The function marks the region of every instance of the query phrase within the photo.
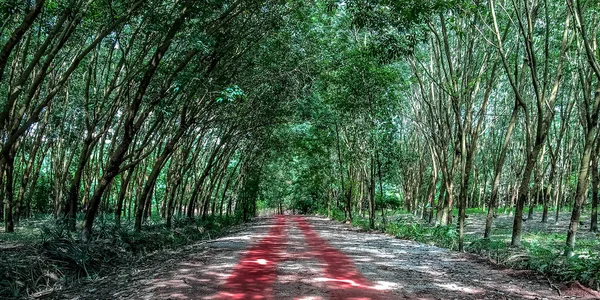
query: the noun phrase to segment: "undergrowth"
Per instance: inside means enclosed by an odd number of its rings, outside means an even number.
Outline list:
[[[1,239],[7,246],[1,249],[0,262],[0,299],[15,299],[38,296],[82,280],[90,280],[110,274],[122,266],[128,266],[137,259],[147,254],[161,250],[173,249],[193,242],[217,237],[223,234],[227,228],[242,222],[240,216],[226,217],[213,216],[202,220],[191,221],[183,218],[175,220],[172,230],[161,224],[151,224],[141,232],[135,232],[130,223],[116,228],[113,220],[105,219],[95,226],[92,241],[82,242],[79,238],[79,232],[71,232],[63,225],[50,217],[36,220],[35,224],[24,223],[17,233],[0,235]],[[32,224],[39,229],[34,232],[29,229]]]
[[[588,240],[579,240],[576,248],[585,250],[572,257],[565,257],[563,245],[567,235],[545,232],[535,232],[525,234],[520,248],[512,248],[508,241],[500,239],[480,239],[465,235],[466,244],[465,251],[483,256],[495,263],[517,269],[529,269],[553,277],[560,281],[572,281],[576,280],[596,290],[600,289],[600,250],[597,242]],[[452,250],[458,250],[458,232],[455,226],[434,226],[417,222],[412,222],[399,219],[395,221],[382,222],[379,218],[375,225],[375,229],[402,239],[411,240]],[[353,216],[352,225],[363,230],[369,230],[369,219],[358,216]],[[342,222],[346,220],[343,211],[332,210],[330,215],[332,219]],[[326,215],[326,211],[321,213]]]
[[[588,286],[597,290],[600,288],[600,254],[589,251],[585,254],[577,254],[571,257],[565,257],[563,248],[556,245],[562,245],[562,243],[557,243],[550,247],[548,243],[538,243],[535,238],[523,243],[520,248],[512,248],[508,242],[504,241],[488,239],[475,239],[466,247],[466,251],[478,254],[486,257],[495,263],[518,269],[527,269],[536,271],[553,277],[560,281],[578,281]],[[555,234],[546,234],[536,233],[537,237],[544,236],[551,240]],[[565,239],[559,239],[563,242]]]

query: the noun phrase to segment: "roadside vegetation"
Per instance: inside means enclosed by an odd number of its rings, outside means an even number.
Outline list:
[[[510,268],[532,270],[548,276],[556,282],[578,281],[596,290],[600,289],[600,246],[598,242],[599,234],[584,234],[577,242],[577,254],[570,257],[564,256],[564,246],[561,242],[566,238],[566,234],[556,232],[567,228],[567,214],[563,214],[561,221],[554,226],[546,226],[538,222],[531,224],[530,229],[524,234],[522,248],[510,247],[511,221],[508,215],[501,216],[491,238],[481,238],[486,212],[479,209],[467,209],[468,218],[465,251],[487,259],[491,263]],[[401,239],[411,240],[456,251],[458,250],[458,232],[456,226],[448,225],[434,225],[419,217],[402,210],[389,211],[385,222],[380,218],[376,219],[375,230],[386,233]],[[359,214],[350,224],[360,230],[371,231],[368,218]],[[343,211],[335,210],[330,213],[330,218],[340,222],[345,222]],[[541,206],[533,214],[539,216],[541,212]],[[317,214],[327,216],[327,211],[322,210]]]
[[[114,220],[109,216],[98,221],[95,229],[99,233],[89,242],[84,243],[63,224],[57,224],[52,215],[34,217],[21,223],[18,229],[18,234],[0,236],[2,256],[0,258],[0,295],[5,298],[34,298],[53,293],[59,293],[60,289],[99,279],[116,273],[123,268],[135,268],[138,261],[147,261],[168,251],[184,247],[204,240],[216,238],[228,232],[235,225],[242,223],[243,219],[239,216],[222,217],[216,216],[202,220],[190,221],[186,219],[175,219],[172,228],[167,228],[157,219],[150,221],[147,230],[140,232],[135,231],[131,222],[127,222],[118,228],[114,226]]]

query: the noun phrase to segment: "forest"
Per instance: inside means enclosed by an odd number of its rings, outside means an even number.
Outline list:
[[[593,0],[317,0],[0,0],[0,227],[0,297],[31,297],[34,293],[99,276],[112,267],[160,249],[172,249],[220,234],[258,216],[281,214],[319,215],[356,226],[454,250],[474,253],[505,266],[535,270],[561,281],[576,280],[593,289],[600,286],[600,244],[598,230],[600,126],[600,2]]]

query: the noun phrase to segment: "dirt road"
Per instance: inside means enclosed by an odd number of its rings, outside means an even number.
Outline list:
[[[369,299],[373,300],[392,299],[563,299],[544,277],[526,272],[522,272],[494,267],[471,256],[413,242],[396,239],[384,234],[359,232],[347,226],[316,217],[278,216],[258,220],[237,234],[198,245],[185,252],[174,254],[170,260],[140,269],[94,288],[89,288],[82,293],[64,293],[66,299],[305,299]]]

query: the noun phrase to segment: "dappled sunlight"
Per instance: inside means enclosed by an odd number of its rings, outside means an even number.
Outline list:
[[[234,264],[236,263],[229,263],[225,264],[220,264],[206,267],[204,268],[210,269],[214,269],[221,270],[225,268],[231,268],[236,265]]]
[[[484,292],[482,289],[467,287],[454,283],[447,283],[443,284],[435,284],[435,285],[447,290],[454,291],[462,292],[470,294],[480,294]]]
[[[182,288],[188,288],[191,286],[190,285],[180,280],[168,280],[155,284],[155,287],[163,287]]]
[[[189,299],[191,298],[182,294],[176,293],[173,294],[169,295],[169,298],[172,299]]]
[[[278,216],[274,225],[269,232],[266,237],[250,248],[244,255],[239,264],[235,266],[231,274],[228,278],[222,290],[214,299],[272,299],[272,295],[269,286],[276,280],[277,276],[276,271],[277,263],[283,259],[283,251],[285,248],[285,218],[282,216]]]
[[[370,289],[384,291],[382,290],[387,290],[392,289],[390,288],[394,286],[397,284],[390,283],[380,284],[369,286],[371,285],[366,285],[353,281],[355,280],[347,279],[343,279],[332,278],[321,277],[313,279],[316,282],[322,282],[342,284],[348,285],[352,287],[355,287],[365,289]]]
[[[379,281],[375,282],[373,287],[372,288],[376,290],[390,290],[398,288],[402,288],[401,287],[399,284],[392,282],[382,281]]]
[[[390,296],[383,293],[379,290],[375,290],[372,283],[359,272],[356,268],[353,261],[347,256],[338,250],[330,246],[326,240],[321,237],[314,231],[304,217],[296,216],[294,220],[297,226],[303,233],[306,243],[316,257],[321,263],[323,267],[323,274],[322,281],[327,282],[330,290],[332,299],[348,299],[348,297],[361,297],[366,296],[366,299],[389,299]],[[370,261],[370,259],[365,259],[362,261]]]
[[[534,291],[529,283],[510,278],[510,270],[494,270],[486,265],[475,262],[472,256],[410,241],[397,239],[385,234],[373,233],[366,234],[358,231],[344,229],[346,225],[334,223],[317,217],[306,217],[318,235],[354,261],[357,271],[370,279],[366,287],[385,290],[390,296],[384,299],[526,299],[543,292],[545,299],[559,299],[550,286],[545,286],[545,291],[537,288]],[[347,276],[321,276],[317,280],[352,289],[358,288],[364,283],[354,280],[353,274]]]
[[[495,270],[474,262],[470,256],[435,247],[397,239],[381,234],[343,230],[346,226],[315,217],[279,216],[271,219],[270,226],[260,226],[262,234],[246,234],[242,236],[257,236],[253,243],[238,252],[242,256],[228,254],[215,260],[210,256],[197,254],[204,259],[190,260],[177,264],[175,268],[149,281],[145,290],[155,296],[147,299],[265,299],[289,300],[312,299],[331,300],[364,299],[370,300],[421,299],[535,299],[540,290],[529,290],[527,283],[512,279],[504,270]],[[209,243],[216,253],[222,249],[230,249],[231,245],[221,245],[223,240]],[[240,240],[228,238],[234,243]]]
[[[260,257],[261,253],[249,248],[247,252],[243,250],[247,247],[247,241],[261,238],[268,240],[270,235],[276,227],[271,221],[268,225],[260,226],[260,229],[254,228],[252,232],[235,236],[208,241],[205,247],[200,248],[181,263],[176,263],[177,268],[155,274],[154,279],[148,281],[143,290],[151,295],[150,299],[216,299],[218,295],[218,288],[231,278],[231,271],[240,259],[238,253],[255,265],[264,266],[260,263],[268,263],[266,258]],[[225,296],[219,299],[230,299]],[[254,258],[249,257],[255,254]],[[243,297],[239,299],[248,299]]]

